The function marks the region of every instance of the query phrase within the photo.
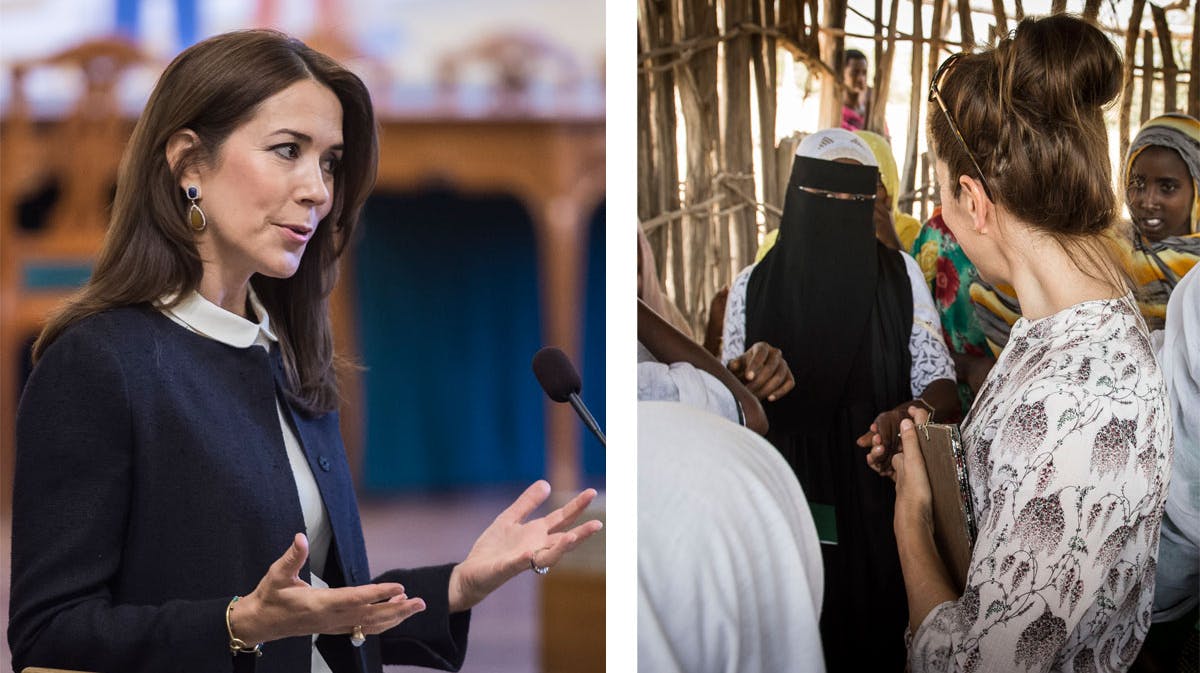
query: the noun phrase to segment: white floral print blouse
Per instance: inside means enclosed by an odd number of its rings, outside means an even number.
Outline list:
[[[1172,433],[1164,383],[1152,352],[1147,331],[1132,297],[1084,302],[1037,321],[1019,320],[962,427],[978,531],[964,596],[935,607],[911,638],[909,655],[912,672],[943,671],[1125,671],[1136,655],[1149,627],[1158,543],[1172,448]]]

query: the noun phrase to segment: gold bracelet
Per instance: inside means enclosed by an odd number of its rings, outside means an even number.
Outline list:
[[[262,642],[252,646],[233,635],[231,620],[231,614],[235,603],[240,600],[240,596],[235,595],[226,608],[225,618],[228,634],[230,639],[229,644],[230,651],[233,655],[254,653],[257,656],[262,656]]]

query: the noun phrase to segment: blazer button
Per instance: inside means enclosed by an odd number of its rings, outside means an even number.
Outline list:
[[[322,470],[327,472],[330,471],[330,463],[328,459],[324,456],[320,456],[318,460],[318,464]]]

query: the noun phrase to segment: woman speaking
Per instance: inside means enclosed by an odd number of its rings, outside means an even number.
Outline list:
[[[109,230],[89,283],[47,326],[34,347],[35,366],[18,409],[14,505],[10,640],[16,670],[32,665],[110,671],[381,671],[385,662],[457,669],[464,660],[470,608],[524,568],[546,569],[601,526],[596,520],[570,527],[596,493],[589,489],[546,517],[524,521],[549,495],[548,483],[537,481],[487,528],[461,563],[371,576],[336,411],[339,398],[328,304],[338,261],[374,182],[378,152],[373,107],[362,81],[331,59],[278,32],[249,30],[213,37],[181,53],[162,74],[130,139],[120,174]]]

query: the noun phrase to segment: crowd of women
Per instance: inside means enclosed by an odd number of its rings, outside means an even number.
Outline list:
[[[1130,147],[1119,177],[1131,221],[1119,217],[1121,197],[1113,190],[1103,109],[1118,95],[1122,63],[1114,47],[1096,26],[1076,17],[1026,19],[994,49],[950,56],[934,74],[929,91],[929,138],[935,154],[940,206],[915,236],[900,221],[895,163],[884,137],[834,128],[807,135],[797,150],[778,228],[763,244],[757,262],[737,275],[709,320],[709,352],[685,359],[701,372],[723,364],[728,397],[755,399],[767,421],[766,437],[795,473],[815,524],[824,576],[819,628],[825,666],[832,671],[981,671],[985,670],[1124,671],[1134,665],[1153,622],[1195,615],[1198,559],[1197,410],[1200,406],[1200,272],[1190,272],[1200,251],[1200,121],[1170,113],[1146,123]],[[965,588],[955,588],[933,542],[930,483],[913,428],[931,420],[959,424],[977,530]],[[640,284],[646,314],[664,303],[652,274]],[[639,393],[647,393],[656,373],[639,367]],[[1179,652],[1169,652],[1152,666],[1177,666]],[[643,331],[639,313],[639,339],[661,343],[663,338]]]

